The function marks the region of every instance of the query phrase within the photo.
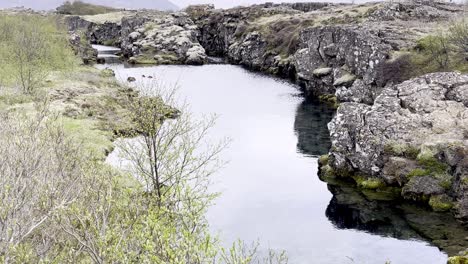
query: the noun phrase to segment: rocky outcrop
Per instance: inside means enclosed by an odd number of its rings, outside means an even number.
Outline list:
[[[76,32],[72,32],[69,37],[69,42],[75,53],[75,55],[79,56],[82,60],[84,64],[92,64],[97,62],[98,55],[98,51],[93,48],[86,39],[86,38],[83,32],[78,31]]]
[[[130,63],[143,64],[192,64],[196,65],[205,64],[207,57],[204,49],[198,42],[199,31],[197,27],[185,12],[172,13],[168,13],[150,10],[133,11],[130,11],[91,16],[70,16],[65,18],[70,32],[75,32],[80,31],[84,32],[89,43],[121,47],[124,56],[128,59]]]
[[[77,32],[79,31],[84,33],[86,37],[88,42],[92,44],[98,44],[112,46],[118,46],[120,43],[120,38],[121,24],[118,19],[115,21],[109,21],[105,19],[102,22],[95,18],[100,15],[94,16],[69,16],[65,17],[65,22],[68,26],[68,30],[71,32]],[[126,13],[120,14],[119,12],[119,17],[130,13]]]
[[[459,219],[468,220],[468,194],[465,194],[468,186],[468,76],[456,73],[434,73],[404,82],[402,84],[385,87],[372,106],[360,103],[349,102],[341,104],[334,119],[329,125],[332,143],[329,165],[331,169],[342,175],[353,176],[358,184],[364,180],[382,183],[378,186],[391,186],[402,188],[400,193],[403,198],[427,203],[436,210],[448,210],[453,209]]]
[[[204,48],[199,44],[198,39],[199,32],[197,27],[184,12],[169,14],[161,14],[157,16],[142,16],[138,15],[131,18],[126,18],[124,23],[127,33],[132,26],[133,28],[129,34],[124,33],[122,36],[122,46],[125,56],[130,57],[129,62],[142,63],[167,64],[189,64],[200,65],[205,63],[207,57]]]
[[[395,51],[414,48],[420,36],[431,32],[438,27],[430,23],[421,28],[421,22],[442,20],[462,14],[460,6],[432,1],[430,4],[416,2],[394,3],[372,3],[360,5],[339,5],[323,3],[275,4],[271,3],[223,10],[219,10],[209,5],[190,6],[187,11],[200,29],[199,41],[209,55],[224,56],[232,63],[243,65],[249,68],[290,78],[298,82],[307,94],[315,97],[325,95],[336,95],[339,102],[355,102],[371,104],[389,80],[382,69]]]
[[[294,56],[294,60],[299,80],[305,83],[306,90],[315,95],[326,94],[335,94],[336,88],[340,89],[340,97],[343,101],[348,100],[345,96],[353,96],[357,98],[357,101],[372,101],[372,95],[372,91],[366,97],[361,93],[356,92],[358,86],[367,86],[368,91],[376,82],[378,72],[376,69],[379,64],[385,61],[392,49],[389,45],[385,44],[380,37],[372,33],[364,27],[354,26],[326,26],[305,29],[301,34],[300,39],[301,47]],[[351,88],[358,78],[356,88]]]

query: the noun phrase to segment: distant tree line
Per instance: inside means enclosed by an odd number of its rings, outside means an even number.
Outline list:
[[[110,7],[100,5],[96,5],[88,3],[81,1],[65,1],[61,6],[57,7],[57,13],[61,14],[72,15],[94,15],[107,13],[119,11],[119,9],[117,9]]]

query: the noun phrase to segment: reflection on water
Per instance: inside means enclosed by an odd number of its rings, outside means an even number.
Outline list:
[[[337,228],[344,229],[354,229],[364,231],[382,236],[408,240],[426,240],[451,255],[457,254],[468,247],[468,230],[453,218],[450,214],[434,212],[428,209],[410,203],[377,201],[368,198],[349,183],[340,181],[339,186],[336,182],[327,186],[333,195],[332,199],[326,210],[326,215]]]
[[[300,152],[306,155],[313,156],[318,156],[327,154],[331,146],[327,125],[331,120],[336,110],[324,104],[313,100],[305,100],[299,104],[296,111],[294,126],[298,139],[297,147]]]
[[[135,77],[138,83],[145,76],[153,76],[158,81],[168,84],[178,83],[181,96],[189,102],[195,114],[218,113],[218,122],[212,133],[213,137],[230,137],[234,141],[223,157],[230,162],[215,175],[213,190],[223,192],[207,215],[212,232],[219,235],[225,246],[238,239],[250,242],[259,240],[263,248],[282,249],[287,251],[292,264],[326,263],[384,263],[390,260],[393,264],[412,263],[417,260],[421,263],[445,263],[446,255],[425,242],[395,238],[418,238],[414,233],[404,236],[391,235],[387,232],[380,231],[380,223],[364,220],[375,216],[358,213],[363,210],[356,202],[356,208],[343,209],[348,199],[345,194],[341,200],[336,192],[333,198],[325,183],[319,180],[316,156],[326,153],[330,144],[326,127],[333,114],[333,110],[300,97],[297,87],[289,83],[249,72],[239,67],[228,65],[207,65],[198,67],[182,66],[162,66],[138,68],[127,68],[122,65],[102,65],[116,71],[117,78],[124,81],[130,76]],[[387,211],[390,218],[394,211]],[[356,213],[361,216],[353,218]],[[366,229],[371,224],[375,226]]]

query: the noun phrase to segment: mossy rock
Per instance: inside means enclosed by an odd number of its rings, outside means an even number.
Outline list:
[[[453,206],[453,201],[446,195],[438,195],[434,196],[431,196],[430,201],[429,199],[429,204],[434,211],[439,212],[444,212],[448,211],[452,209],[454,205]]]
[[[418,147],[414,146],[404,143],[399,143],[393,142],[395,143],[390,143],[384,146],[384,153],[391,156],[402,157],[404,157],[410,159],[416,159],[420,152],[420,150]]]
[[[366,196],[369,200],[382,201],[392,201],[397,200],[401,198],[401,188],[397,187],[386,187],[375,190],[367,189],[365,189],[361,190],[362,194]]]
[[[328,165],[329,163],[329,155],[327,154],[325,155],[323,155],[319,157],[318,161],[319,165]]]
[[[323,94],[325,95],[320,95],[318,99],[319,99],[319,101],[327,104],[332,107],[336,109],[339,107],[339,104],[337,99],[335,95],[331,94]]]
[[[437,174],[442,174],[446,172],[449,167],[448,165],[442,162],[435,157],[435,153],[431,150],[425,150],[421,151],[421,153],[417,156],[417,160],[418,164],[424,167],[432,173]]]
[[[453,256],[448,259],[447,264],[468,264],[468,257],[466,256]]]
[[[353,176],[353,178],[359,188],[371,190],[375,190],[386,187],[386,185],[383,181],[382,179],[376,178],[370,178],[360,175],[355,175],[357,176]]]
[[[423,169],[421,168],[417,168],[408,173],[407,178],[417,177],[426,176],[430,175],[431,174],[429,170]]]
[[[108,78],[115,77],[115,72],[111,69],[103,69],[99,74],[100,77]]]

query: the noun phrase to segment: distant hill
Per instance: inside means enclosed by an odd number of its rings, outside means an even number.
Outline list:
[[[168,10],[178,10],[179,7],[168,0],[85,0],[85,2],[117,8],[136,9],[146,8],[149,9],[155,9],[167,11]],[[7,8],[21,6],[38,10],[52,10],[61,5],[66,0],[0,0],[0,8]]]

